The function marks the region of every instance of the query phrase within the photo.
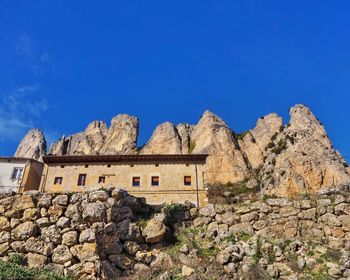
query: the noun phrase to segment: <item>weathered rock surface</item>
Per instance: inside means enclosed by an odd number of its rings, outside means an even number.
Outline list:
[[[100,121],[95,121],[89,124],[85,131],[77,133],[67,137],[63,137],[56,142],[53,143],[49,150],[49,154],[58,155],[76,155],[99,154],[126,154],[135,152],[138,133],[138,118],[124,114],[122,114],[112,118],[111,125],[108,129],[104,122]]]
[[[321,189],[325,189],[343,185],[350,183],[350,175],[345,161],[337,151],[333,147],[323,126],[307,107],[301,105],[297,105],[290,110],[291,119],[290,123],[285,129],[277,134],[271,141],[270,147],[267,151],[267,158],[260,173],[264,187],[267,193],[274,194],[285,197],[319,192]],[[265,173],[269,173],[268,177]]]
[[[109,128],[102,121],[94,121],[82,132],[60,139],[51,146],[49,153],[56,155],[115,154],[134,154],[138,152],[142,154],[194,154],[205,153],[209,154],[205,167],[205,184],[218,184],[248,182],[248,189],[260,185],[263,193],[288,197],[318,192],[332,188],[350,184],[350,169],[342,156],[334,149],[323,126],[307,107],[298,104],[290,109],[290,123],[284,127],[281,117],[274,113],[261,117],[257,122],[256,127],[242,134],[237,134],[229,128],[223,120],[211,112],[205,111],[197,125],[181,124],[176,126],[169,122],[164,123],[157,126],[150,140],[141,150],[137,151],[136,147],[139,123],[137,118],[129,115],[119,115],[113,118]],[[23,140],[15,155],[39,158],[45,153],[45,140],[40,130],[31,130]]]
[[[247,132],[242,141],[238,142],[247,156],[250,163],[253,168],[257,168],[264,163],[264,158],[266,154],[266,148],[271,141],[271,139],[275,134],[280,132],[280,131],[283,126],[282,118],[276,114],[272,113],[264,117],[259,118],[255,128]]]
[[[182,154],[182,145],[180,137],[178,132],[175,126],[169,122],[165,122],[157,127],[148,143],[143,147],[140,153],[143,154]]]
[[[191,141],[194,147],[192,151],[193,154],[209,154],[206,164],[206,177],[208,183],[217,183],[236,182],[244,179],[249,173],[250,167],[248,162],[240,148],[237,141],[234,136],[234,132],[230,129],[224,121],[216,115],[208,111],[206,111],[202,116],[198,124],[194,128],[191,134]]]
[[[22,140],[19,145],[16,151],[14,156],[17,157],[31,158],[37,160],[41,161],[42,160],[42,156],[46,154],[46,140],[43,133],[40,129],[32,129],[28,131],[28,132]]]
[[[139,122],[138,118],[124,114],[120,114],[113,118],[105,140],[104,144],[99,153],[102,154],[126,154],[130,153],[135,152],[138,134]]]

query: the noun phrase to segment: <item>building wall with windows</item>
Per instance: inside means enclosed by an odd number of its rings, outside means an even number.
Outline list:
[[[155,204],[190,201],[197,205],[197,198],[200,205],[206,204],[206,192],[203,185],[204,177],[204,165],[206,156],[201,158],[183,156],[175,158],[175,156],[138,156],[123,156],[119,161],[113,161],[113,156],[109,157],[101,156],[92,156],[88,157],[84,156],[62,157],[47,157],[43,159],[46,161],[40,190],[48,192],[76,192],[89,190],[91,187],[99,185],[119,187],[136,196],[145,197],[148,203]],[[103,162],[104,159],[109,161]]]
[[[31,190],[38,190],[40,185],[43,167],[43,163],[30,159],[23,158],[7,157],[0,157],[0,193],[19,192]]]

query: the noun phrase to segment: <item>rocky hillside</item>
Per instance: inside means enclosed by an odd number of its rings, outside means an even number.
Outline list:
[[[263,279],[295,280],[300,279],[350,279],[350,198],[348,192],[314,197],[304,197],[294,200],[279,198],[271,198],[249,203],[230,205],[211,204],[199,209],[189,204],[171,204],[155,207],[146,204],[145,200],[128,195],[125,191],[110,187],[83,193],[51,194],[35,192],[0,197],[0,268],[9,267],[5,265],[16,259],[31,268],[44,268],[68,278],[10,277],[8,269],[0,269],[0,279],[81,279],[100,280],[125,279],[129,280],[222,279],[252,280]]]
[[[260,188],[265,193],[283,196],[293,196],[303,194],[316,193],[321,190],[345,185],[350,183],[350,170],[345,160],[333,147],[322,124],[312,113],[309,108],[302,105],[296,105],[290,109],[290,122],[285,126],[281,117],[274,113],[260,118],[257,122],[256,127],[241,134],[235,133],[221,118],[209,111],[205,111],[196,125],[184,124],[175,125],[169,122],[162,123],[156,128],[150,140],[142,147],[136,147],[139,124],[137,118],[129,115],[119,115],[113,118],[109,129],[103,121],[94,121],[83,131],[60,139],[51,145],[48,154],[58,155],[113,154],[117,153],[126,154],[189,154],[208,153],[205,174],[205,184],[247,183],[249,188]],[[34,145],[31,137],[27,135],[21,143],[19,150],[42,155],[45,150]],[[23,156],[29,153],[17,152],[16,155]]]

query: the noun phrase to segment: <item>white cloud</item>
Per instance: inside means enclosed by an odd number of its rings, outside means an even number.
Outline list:
[[[3,95],[2,99],[0,99],[0,141],[19,141],[21,137],[25,134],[28,129],[33,128],[36,122],[49,107],[46,99],[40,94],[40,89],[36,86],[22,86],[16,88],[10,93]]]

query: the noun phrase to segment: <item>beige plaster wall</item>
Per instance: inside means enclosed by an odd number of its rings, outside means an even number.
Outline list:
[[[73,192],[86,191],[89,187],[98,185],[107,186],[111,185],[122,188],[126,190],[133,195],[147,198],[147,203],[156,204],[175,202],[183,202],[187,200],[197,203],[196,176],[195,164],[177,163],[159,163],[158,167],[155,163],[136,163],[122,164],[100,163],[85,164],[57,164],[45,165],[41,186],[41,191],[54,192]],[[206,194],[203,184],[203,165],[198,163],[197,167],[199,196],[200,205],[206,204]],[[86,182],[85,186],[77,186],[79,174],[87,174]],[[132,187],[132,177],[141,177],[141,185],[138,187]],[[151,186],[151,176],[159,176],[159,186]],[[192,180],[192,186],[184,186],[184,176],[191,176]],[[55,177],[63,177],[62,185],[55,185],[54,182]],[[98,180],[99,176],[105,176],[107,181],[103,184],[98,184]]]

